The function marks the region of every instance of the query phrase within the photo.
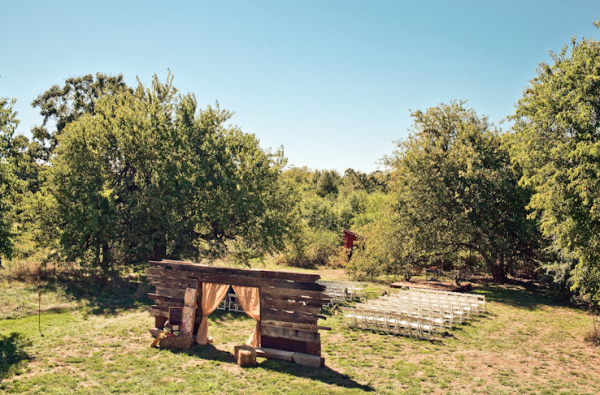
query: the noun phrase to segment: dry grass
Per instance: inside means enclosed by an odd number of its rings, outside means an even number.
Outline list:
[[[38,283],[42,281],[46,281],[48,278],[57,277],[58,272],[62,269],[51,263],[45,264],[39,261],[29,260],[13,260],[0,270],[4,279],[32,283]]]
[[[592,325],[589,331],[585,336],[585,341],[593,345],[597,345],[600,346],[600,315],[596,314],[592,314]]]

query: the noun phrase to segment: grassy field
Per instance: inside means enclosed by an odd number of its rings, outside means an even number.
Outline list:
[[[489,313],[454,330],[450,335],[433,342],[349,329],[341,324],[341,317],[326,311],[327,319],[319,323],[333,328],[321,334],[326,367],[318,370],[308,369],[290,363],[260,359],[257,367],[241,368],[235,363],[232,353],[234,345],[244,344],[255,323],[243,314],[215,313],[210,316],[210,331],[215,340],[214,346],[197,346],[188,351],[151,350],[149,330],[154,320],[146,311],[150,302],[144,295],[150,290],[143,281],[117,281],[104,285],[84,285],[73,281],[31,283],[0,281],[2,292],[0,296],[0,392],[8,393],[62,394],[67,393],[95,394],[114,393],[149,394],[181,393],[314,394],[344,393],[445,394],[600,394],[600,348],[582,341],[592,323],[585,311],[557,303],[539,291],[517,285],[477,285],[473,291],[487,296]],[[41,335],[38,328],[37,299],[39,289],[42,293]],[[324,278],[343,278],[343,272],[330,269],[321,273]],[[370,284],[369,294],[375,296],[385,289],[384,285]]]

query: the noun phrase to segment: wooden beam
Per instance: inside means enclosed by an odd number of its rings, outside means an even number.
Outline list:
[[[281,311],[276,311],[267,309],[263,309],[261,319],[268,320],[275,320],[280,321],[307,324],[312,324],[316,325],[318,317],[313,315],[306,315],[298,313],[292,313]]]
[[[262,347],[256,349],[256,353],[258,357],[262,357],[270,359],[274,359],[297,363],[297,364],[314,368],[319,368],[324,366],[324,358],[317,356],[302,353],[285,351],[276,349]]]
[[[319,291],[326,291],[326,286],[313,282],[305,282],[285,280],[275,280],[273,285],[275,288],[294,289],[304,290]]]
[[[198,280],[192,280],[192,279],[185,281],[177,281],[166,279],[149,279],[149,283],[154,286],[172,289],[185,289]]]
[[[309,342],[305,341],[293,340],[288,338],[272,337],[267,335],[261,334],[261,346],[268,348],[270,348],[288,351],[304,353],[319,356],[321,355],[321,349],[320,342]]]
[[[317,307],[321,309],[324,303],[321,299],[314,299],[281,295],[276,295],[264,293],[260,295],[267,301],[264,303],[269,303],[273,301],[288,303],[296,303],[307,306]]]
[[[176,268],[183,270],[188,270],[193,272],[219,274],[230,275],[236,275],[252,277],[277,279],[301,281],[306,282],[316,282],[321,276],[317,274],[312,274],[282,271],[275,271],[255,269],[250,269],[230,268],[196,264],[197,263],[168,260],[163,260],[161,261],[149,261],[150,264],[156,267],[167,267],[171,266],[174,270]]]
[[[289,329],[263,325],[261,327],[261,334],[266,335],[272,337],[276,337],[307,342],[320,342],[320,336],[318,332]]]
[[[174,304],[181,305],[183,304],[183,299],[174,298],[166,296],[156,295],[158,294],[149,293],[148,296],[151,300],[159,301],[163,301]]]
[[[155,294],[157,295],[178,299],[183,299],[185,291],[185,288],[174,288],[176,289],[160,286],[156,286],[156,290]]]
[[[295,353],[291,352],[282,350],[267,348],[261,348],[256,349],[257,356],[266,358],[271,359],[283,360],[286,361],[293,362],[293,357],[291,356]]]
[[[301,330],[308,331],[331,330],[331,327],[321,326],[317,325],[309,324],[296,323],[273,320],[261,319],[261,325],[271,326],[284,328]]]
[[[148,310],[150,314],[156,317],[160,316],[169,318],[168,317],[169,315],[168,310],[166,311],[158,309],[157,306],[153,306]]]
[[[305,313],[315,314],[318,315],[321,311],[321,306],[319,303],[319,307],[315,306],[306,305],[300,302],[284,300],[276,300],[264,298],[262,301],[264,307],[270,309],[282,310],[289,311],[295,311]]]
[[[154,283],[167,282],[178,283],[186,286],[193,281],[235,285],[255,287],[260,287],[273,286],[275,279],[266,278],[242,276],[234,274],[224,274],[204,273],[194,272],[187,270],[181,270],[177,269],[172,271],[163,269],[156,269],[147,275],[147,279]]]
[[[325,303],[331,299],[324,292],[307,290],[288,289],[278,288],[266,287],[261,289],[261,293],[262,292],[267,295],[280,296],[286,296],[289,298],[301,298],[317,300],[323,301]]]

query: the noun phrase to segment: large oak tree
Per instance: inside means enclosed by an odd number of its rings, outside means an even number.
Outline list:
[[[497,282],[505,281],[508,268],[527,258],[531,250],[535,224],[527,220],[525,206],[529,197],[528,192],[517,185],[520,175],[511,165],[508,153],[503,145],[500,133],[490,125],[485,117],[478,116],[474,110],[466,109],[462,102],[452,102],[413,113],[414,123],[412,132],[407,139],[398,143],[398,148],[389,160],[393,172],[390,186],[392,205],[390,214],[385,218],[385,233],[377,229],[377,224],[373,224],[376,234],[367,238],[364,255],[372,257],[383,256],[381,264],[386,266],[388,271],[405,271],[406,263],[427,265],[441,260],[454,261],[465,251],[479,256]]]
[[[155,77],[150,89],[140,83],[134,91],[126,89],[108,93],[94,101],[93,111],[84,111],[62,128],[56,139],[47,192],[51,199],[46,224],[57,236],[67,259],[78,259],[102,267],[106,272],[118,264],[143,263],[149,259],[176,258],[198,259],[202,256],[218,256],[228,248],[260,253],[276,250],[281,247],[287,231],[288,199],[281,193],[278,178],[285,161],[281,152],[273,153],[262,150],[255,136],[225,124],[232,114],[215,107],[199,110],[194,95],[179,95],[170,76],[165,84]]]

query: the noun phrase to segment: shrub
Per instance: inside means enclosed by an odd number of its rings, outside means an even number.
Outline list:
[[[277,264],[284,264],[297,267],[312,267],[316,265],[325,265],[331,262],[332,258],[337,256],[341,242],[341,236],[335,232],[327,230],[306,230],[294,238],[287,246],[284,252],[275,256]]]

